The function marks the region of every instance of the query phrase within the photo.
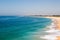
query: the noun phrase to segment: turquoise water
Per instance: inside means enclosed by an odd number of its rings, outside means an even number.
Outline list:
[[[42,18],[40,18],[27,16],[22,17],[14,16],[0,16],[0,40],[44,40],[40,38],[40,33],[42,33],[42,30],[45,28],[47,28],[45,27],[51,24],[51,19],[45,18],[40,17]]]

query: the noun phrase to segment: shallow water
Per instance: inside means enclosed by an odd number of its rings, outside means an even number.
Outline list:
[[[14,16],[0,16],[0,40],[45,40],[43,39],[42,39],[39,37],[45,34],[48,34],[43,31],[47,26],[51,24],[52,21],[50,20],[52,19],[44,18],[41,17],[41,18],[26,16],[22,17]]]

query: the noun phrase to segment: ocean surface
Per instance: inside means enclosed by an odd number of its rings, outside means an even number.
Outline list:
[[[40,18],[36,17],[24,16],[0,16],[0,40],[45,40],[43,39],[42,39],[39,37],[47,33],[44,32],[44,30],[45,28],[50,25],[52,21],[50,20],[52,19],[41,17]]]

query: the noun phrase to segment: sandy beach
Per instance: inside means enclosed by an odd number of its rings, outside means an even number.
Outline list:
[[[53,29],[58,30],[59,30],[59,32],[56,34],[59,36],[56,36],[55,40],[60,40],[60,35],[57,34],[60,34],[60,21],[60,17],[47,17],[45,18],[50,18],[54,20],[54,23],[56,27]]]

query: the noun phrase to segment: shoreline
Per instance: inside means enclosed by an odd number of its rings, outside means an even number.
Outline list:
[[[56,33],[55,32],[56,36],[55,40],[60,40],[60,33],[59,35],[60,31],[60,17],[45,17],[47,18],[51,18],[54,23],[56,27],[52,28],[55,29]],[[53,31],[55,30],[50,30]]]
[[[48,28],[49,29],[44,32],[48,33],[48,35],[44,35],[43,37],[40,37],[47,40],[60,40],[60,17],[46,17],[44,18],[48,18],[52,19],[52,22],[50,26],[46,28]]]

